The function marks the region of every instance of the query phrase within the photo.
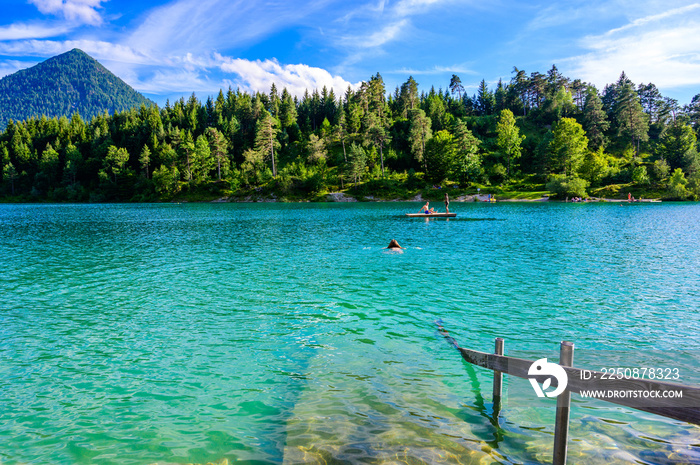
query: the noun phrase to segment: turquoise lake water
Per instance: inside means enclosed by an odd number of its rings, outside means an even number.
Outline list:
[[[234,462],[247,463],[382,463],[551,464],[555,400],[536,398],[527,380],[506,378],[507,391],[500,417],[492,417],[491,372],[466,364],[435,330],[438,318],[463,347],[492,352],[494,337],[504,337],[507,354],[530,359],[557,358],[560,340],[576,342],[575,366],[597,369],[609,365],[679,367],[682,383],[700,385],[700,205],[691,203],[633,204],[452,204],[456,219],[407,219],[402,214],[421,207],[416,203],[321,204],[43,205],[0,205],[0,464],[122,464]],[[569,463],[603,464],[626,463],[657,464],[700,463],[700,427],[573,395],[570,432]],[[406,248],[401,254],[383,249],[393,237]]]

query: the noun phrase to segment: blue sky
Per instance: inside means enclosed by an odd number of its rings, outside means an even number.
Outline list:
[[[567,1],[381,0],[358,2],[331,0],[300,1],[290,0],[181,0],[146,2],[131,0],[0,0],[0,77],[76,47],[84,50],[135,88],[160,104],[195,92],[202,99],[229,87],[268,92],[272,83],[299,96],[306,89],[333,87],[338,94],[379,72],[390,92],[412,75],[422,90],[447,86],[452,74],[457,74],[470,94],[484,78],[492,89],[499,78],[509,82],[514,65],[528,72],[546,72],[554,64],[567,76],[595,84],[599,89],[618,78],[623,69],[636,84],[654,82],[663,94],[687,104],[700,90],[700,3],[673,0],[653,1],[616,0]]]

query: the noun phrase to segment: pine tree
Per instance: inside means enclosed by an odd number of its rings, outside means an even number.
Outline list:
[[[229,160],[227,156],[228,145],[224,136],[215,128],[208,128],[205,132],[214,157],[216,161],[217,171],[217,180],[221,182],[223,172],[225,176],[229,170]]]
[[[347,136],[347,123],[344,109],[341,104],[338,111],[338,123],[335,129],[334,133],[337,138],[341,142],[343,150],[344,161],[347,163],[347,157],[345,144],[345,140]]]
[[[391,141],[391,137],[387,132],[384,126],[384,122],[380,116],[371,111],[366,116],[364,126],[365,124],[365,131],[364,138],[366,143],[372,144],[377,148],[379,148],[381,164],[381,168],[382,178],[384,178],[384,165],[383,148],[385,144]]]
[[[277,172],[275,160],[275,149],[279,149],[281,145],[277,139],[278,131],[279,133],[277,120],[266,110],[256,124],[255,150],[263,154],[268,154],[271,160],[273,177],[277,177]]]
[[[618,136],[629,139],[638,156],[641,142],[648,141],[648,118],[643,111],[639,98],[634,88],[633,84],[625,82],[617,89],[614,111],[615,117],[618,124]]]
[[[418,92],[418,85],[412,76],[409,76],[408,80],[400,87],[399,102],[400,113],[402,117],[407,117],[410,110],[417,109],[419,101]]]
[[[151,159],[151,152],[148,146],[144,145],[139,158],[139,162],[144,172],[147,179],[149,178],[149,166]]]
[[[64,176],[68,179],[70,184],[75,184],[77,180],[77,176],[81,165],[83,161],[82,155],[76,146],[70,143],[66,148],[66,156],[64,172]]]
[[[409,142],[416,161],[420,163],[425,167],[424,155],[426,142],[429,140],[432,135],[431,126],[431,120],[426,115],[424,111],[420,109],[417,109],[410,112],[410,121]]]
[[[453,95],[457,93],[460,101],[462,98],[462,92],[464,92],[464,88],[461,82],[461,79],[455,74],[453,74],[450,81],[449,88]]]
[[[583,124],[589,143],[589,147],[594,151],[605,145],[606,141],[605,133],[609,128],[610,124],[608,120],[598,93],[594,87],[590,87],[587,92],[583,112]]]

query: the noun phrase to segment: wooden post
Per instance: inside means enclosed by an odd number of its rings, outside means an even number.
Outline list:
[[[493,389],[493,398],[494,406],[501,401],[502,393],[502,385],[503,373],[499,371],[494,370]],[[504,355],[504,338],[495,338],[495,355]]]
[[[556,421],[555,426],[553,461],[553,465],[565,465],[567,460],[568,433],[569,431],[570,406],[571,392],[567,389],[557,397]],[[560,347],[560,356],[559,365],[569,367],[573,366],[574,343],[567,341],[562,341]]]

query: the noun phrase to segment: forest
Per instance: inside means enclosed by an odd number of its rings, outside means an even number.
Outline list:
[[[617,81],[599,90],[591,84],[564,77],[555,66],[545,73],[513,69],[510,80],[491,87],[482,79],[475,94],[469,95],[456,74],[442,89],[421,90],[412,76],[392,92],[387,90],[380,73],[340,96],[325,88],[308,91],[300,99],[273,85],[268,93],[249,93],[228,89],[202,103],[194,94],[161,107],[150,105],[110,114],[102,113],[86,121],[77,112],[70,118],[31,118],[22,122],[10,121],[0,136],[0,194],[5,201],[97,202],[237,199],[324,200],[328,192],[343,192],[356,198],[407,199],[420,192],[429,197],[439,187],[457,193],[490,192],[511,198],[616,197],[628,196],[682,200],[700,197],[698,134],[700,130],[700,93],[685,105],[662,95],[654,84],[634,84],[623,72]]]

